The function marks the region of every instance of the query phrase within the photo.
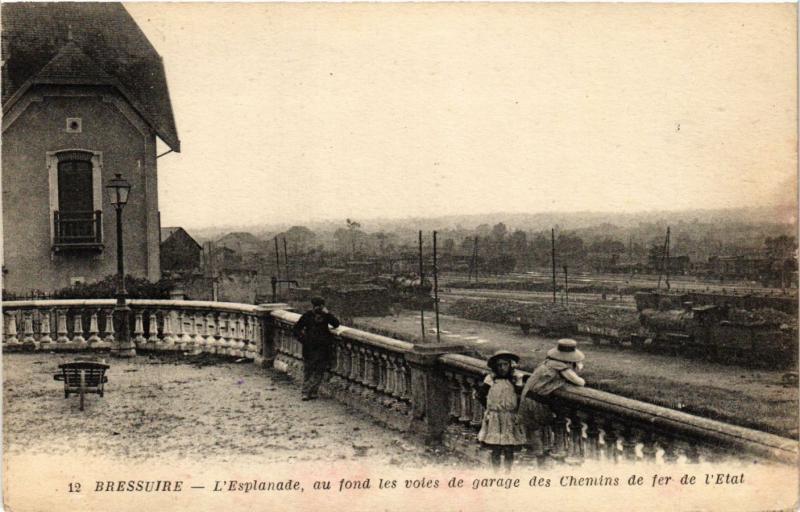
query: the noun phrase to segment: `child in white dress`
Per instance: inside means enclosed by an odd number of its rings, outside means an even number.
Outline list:
[[[507,472],[511,469],[514,459],[514,451],[525,445],[527,441],[525,430],[518,413],[518,390],[523,386],[522,373],[513,368],[520,358],[511,352],[501,350],[494,354],[487,363],[492,372],[485,379],[478,391],[478,397],[485,408],[485,411],[478,439],[484,446],[491,449],[491,459],[493,467],[499,468],[501,464],[501,456]]]

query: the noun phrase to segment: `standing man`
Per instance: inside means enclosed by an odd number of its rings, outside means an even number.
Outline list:
[[[336,328],[340,325],[339,320],[326,309],[324,299],[320,297],[311,298],[312,309],[303,314],[295,325],[293,331],[294,335],[302,344],[302,354],[304,362],[304,379],[302,389],[302,400],[309,400],[317,398],[317,391],[322,381],[324,374],[329,368],[333,352],[333,336],[328,326]]]

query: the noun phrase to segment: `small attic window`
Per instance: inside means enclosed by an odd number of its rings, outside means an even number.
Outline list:
[[[66,130],[64,130],[68,133],[82,133],[82,118],[66,118]]]

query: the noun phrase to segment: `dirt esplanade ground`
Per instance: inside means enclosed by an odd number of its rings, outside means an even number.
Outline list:
[[[300,390],[279,374],[248,364],[222,363],[202,367],[141,356],[129,360],[107,359],[110,366],[104,397],[87,395],[85,412],[78,411],[78,397],[64,398],[62,383],[52,380],[58,364],[74,359],[74,355],[42,354],[3,354],[4,395],[4,450],[8,453],[68,454],[78,452],[123,457],[128,460],[157,457],[212,457],[235,462],[239,456],[256,457],[265,463],[353,460],[367,464],[423,466],[432,463],[433,457],[422,446],[376,424],[370,419],[346,408],[333,400],[300,401]]]

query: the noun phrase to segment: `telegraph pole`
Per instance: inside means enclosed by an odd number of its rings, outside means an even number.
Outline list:
[[[552,269],[553,295],[553,303],[557,303],[556,292],[557,285],[556,282],[556,263],[555,256],[556,258],[555,247],[554,228],[551,228],[551,247]]]
[[[422,243],[423,245],[422,236],[422,231],[420,230],[418,234],[419,248],[419,265],[420,287],[420,292],[424,287],[424,267],[423,262]],[[421,301],[420,305],[421,321],[421,325],[422,341],[425,342],[425,331],[424,308],[424,302]],[[420,295],[422,294],[416,294],[421,298]]]
[[[438,273],[437,250],[437,232],[433,230],[433,265],[434,287],[434,301],[436,325],[436,331],[437,343],[440,343],[440,334],[439,311],[438,284]]]
[[[288,281],[290,278],[289,267],[288,263],[288,259],[287,242],[285,236],[283,237],[284,259],[285,273],[285,277]]]

